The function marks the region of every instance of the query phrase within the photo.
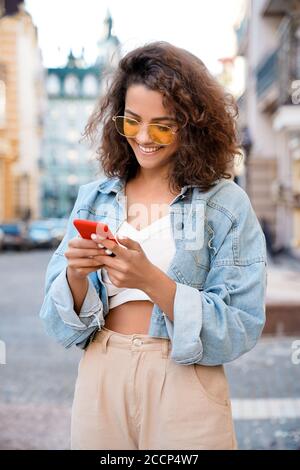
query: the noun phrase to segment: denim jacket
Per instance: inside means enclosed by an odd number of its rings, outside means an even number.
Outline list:
[[[265,238],[246,192],[233,181],[220,178],[210,190],[203,192],[195,185],[185,185],[169,205],[171,225],[176,251],[166,273],[176,284],[173,315],[174,321],[170,320],[157,304],[153,305],[148,335],[160,338],[171,338],[171,359],[180,364],[219,365],[233,360],[251,349],[257,342],[265,323],[265,301],[267,278],[267,263]],[[66,276],[67,260],[64,255],[70,239],[76,236],[77,232],[72,222],[75,217],[106,222],[114,234],[127,215],[123,180],[117,177],[98,180],[81,186],[69,220],[66,235],[52,256],[47,268],[45,287],[45,297],[39,314],[47,332],[66,348],[75,345],[85,350],[97,331],[105,324],[105,317],[109,311],[108,295],[100,274],[94,271],[88,275],[88,290],[79,314],[74,311],[73,299]]]

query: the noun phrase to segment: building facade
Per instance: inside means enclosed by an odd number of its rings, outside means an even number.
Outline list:
[[[2,1],[0,24],[0,181],[0,221],[8,221],[18,218],[36,217],[39,213],[39,177],[38,162],[40,151],[44,95],[42,62],[37,40],[37,32],[30,15],[23,9],[23,2],[16,2],[12,3]]]
[[[300,247],[300,0],[248,0],[246,4],[245,13],[237,29],[238,54],[245,57],[246,65],[246,89],[239,99],[240,115],[240,126],[244,133],[247,150],[246,167],[247,179],[246,188],[259,218],[268,224],[275,242],[275,246],[291,249]]]
[[[104,22],[104,33],[99,45],[99,55],[93,65],[85,65],[84,54],[76,58],[71,50],[65,67],[47,68],[47,94],[48,98],[43,137],[43,149],[40,161],[41,179],[41,216],[46,217],[66,217],[73,207],[79,186],[100,177],[102,173],[94,153],[82,139],[84,129],[98,99],[105,91],[107,84],[107,79],[120,58],[119,40],[112,33],[112,20],[109,12]]]

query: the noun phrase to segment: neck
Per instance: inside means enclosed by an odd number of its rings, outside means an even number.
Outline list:
[[[141,169],[136,175],[133,180],[139,185],[150,190],[160,190],[164,188],[169,190],[169,181],[168,176],[166,171],[164,172],[158,173],[157,170],[153,171],[144,171]]]

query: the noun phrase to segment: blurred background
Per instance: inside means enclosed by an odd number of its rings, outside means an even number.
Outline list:
[[[130,50],[152,40],[166,40],[199,56],[215,76],[237,99],[239,110],[238,125],[244,157],[236,159],[231,178],[247,192],[266,236],[268,255],[267,322],[261,339],[255,349],[225,367],[231,388],[233,411],[239,446],[243,449],[300,449],[300,0],[204,0],[179,2],[152,0],[150,4],[136,0],[125,2],[118,0],[58,0],[0,0],[0,356],[0,449],[68,449],[69,443],[70,409],[81,350],[65,350],[45,335],[38,314],[43,300],[45,271],[53,251],[64,235],[68,218],[76,197],[79,186],[103,176],[93,152],[80,138],[98,96],[105,93],[110,77],[122,56]]]

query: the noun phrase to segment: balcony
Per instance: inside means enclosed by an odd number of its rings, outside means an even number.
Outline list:
[[[276,202],[277,203],[286,205],[292,208],[296,208],[296,209],[300,208],[300,195],[299,191],[296,190],[286,183],[285,184],[281,183],[279,184],[274,189],[274,198]]]
[[[283,16],[291,10],[295,4],[295,0],[265,0],[264,4],[261,11],[263,16],[268,17],[272,17],[276,16],[279,17]]]
[[[236,29],[235,27],[235,31],[237,42],[237,55],[246,55],[247,51],[248,37],[249,17],[244,17],[240,24]]]
[[[278,58],[280,50],[276,49],[263,60],[259,65],[256,72],[256,89],[258,97],[261,98],[266,92],[268,90],[273,86],[278,84],[278,80],[279,72],[278,67],[279,63]]]
[[[292,104],[293,83],[300,78],[300,18],[291,18],[285,17],[281,23],[278,32],[279,39],[277,48],[270,52],[258,65],[256,69],[256,90],[259,103],[260,109],[264,111],[273,111],[279,106]]]
[[[241,128],[246,126],[247,124],[246,105],[246,97],[245,92],[236,99],[239,113],[239,125]]]

